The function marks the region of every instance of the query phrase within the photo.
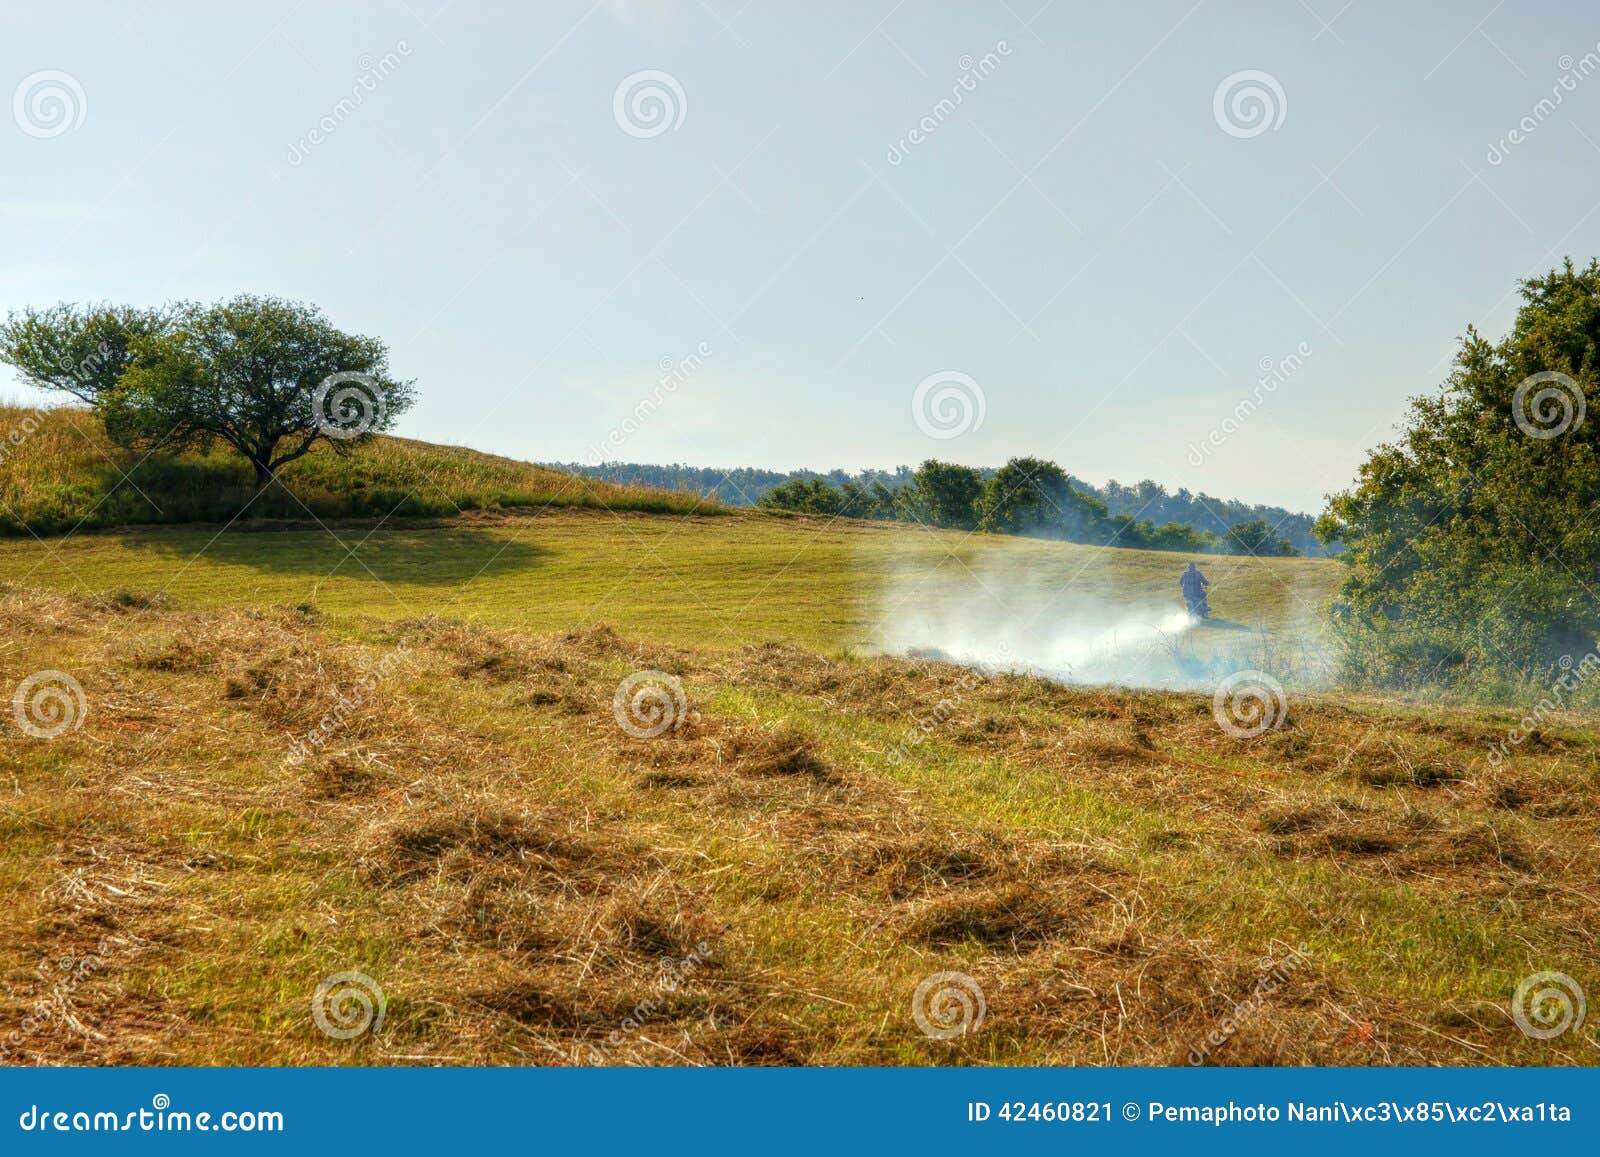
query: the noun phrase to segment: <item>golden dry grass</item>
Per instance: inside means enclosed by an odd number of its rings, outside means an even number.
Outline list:
[[[760,1064],[1181,1063],[1291,950],[1305,959],[1209,1061],[1224,1064],[1595,1063],[1593,1028],[1540,1043],[1522,1034],[1508,1012],[1517,979],[1547,969],[1597,983],[1596,739],[1587,719],[1549,728],[1496,769],[1482,758],[1511,715],[1296,697],[1286,727],[1243,741],[1218,729],[1207,696],[1069,688],[1018,675],[980,679],[943,663],[828,657],[785,643],[716,649],[651,642],[601,626],[539,634],[431,616],[377,618],[292,606],[208,607],[137,595],[108,598],[12,587],[0,594],[4,688],[45,667],[75,674],[88,703],[81,727],[48,741],[6,726],[0,745],[0,1026],[35,1025],[6,1046],[20,1063],[265,1064],[525,1063]],[[370,975],[388,996],[382,1029],[345,1042],[317,1031],[309,1010],[319,980],[349,969]],[[689,710],[680,727],[650,740],[626,735],[613,716],[612,691],[641,668],[681,678]],[[918,982],[944,970],[973,976],[987,1001],[982,1027],[948,1042],[928,1038],[910,1016]],[[373,684],[298,764],[288,753],[370,677]],[[942,722],[896,757],[893,746],[942,702]]]

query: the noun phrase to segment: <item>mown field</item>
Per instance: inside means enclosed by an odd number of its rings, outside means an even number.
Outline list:
[[[1541,1041],[1519,1031],[1510,1012],[1518,980],[1548,970],[1600,985],[1597,811],[1600,743],[1592,716],[1561,715],[1495,765],[1484,758],[1521,710],[1425,707],[1292,687],[1283,726],[1246,739],[1218,727],[1209,694],[1091,688],[872,653],[879,621],[907,598],[976,599],[995,572],[1102,604],[1174,600],[1174,556],[804,520],[563,512],[531,517],[484,514],[435,524],[351,522],[244,531],[194,525],[0,542],[0,674],[7,689],[45,668],[70,673],[84,689],[80,725],[51,740],[0,730],[0,1028],[13,1063],[1183,1064],[1202,1051],[1210,1064],[1596,1063],[1593,1024]],[[1213,559],[1217,612],[1270,657],[1306,633],[1304,609],[1338,581],[1333,563]],[[372,978],[387,998],[382,1025],[345,1041],[318,1031],[310,1007],[320,980],[350,970]],[[950,1040],[929,1037],[911,1014],[919,983],[945,972],[965,973],[983,993],[984,1018]],[[625,678],[648,669],[682,681],[678,726],[644,739],[620,728],[612,697]]]
[[[1028,590],[1060,595],[1060,614],[1082,599],[1109,606],[1182,608],[1175,583],[1182,556],[873,524],[745,514],[650,517],[627,512],[552,512],[535,517],[481,511],[447,521],[326,520],[250,528],[204,525],[90,533],[46,540],[0,539],[0,581],[84,593],[118,589],[165,594],[187,606],[314,604],[323,611],[393,618],[432,613],[458,615],[491,625],[545,631],[599,623],[680,645],[730,646],[782,640],[832,652],[869,644],[886,614],[930,600],[994,603],[992,570],[1023,579]],[[1217,584],[1213,604],[1219,616],[1273,636],[1294,632],[1339,579],[1336,565],[1321,560],[1216,558],[1205,561]]]

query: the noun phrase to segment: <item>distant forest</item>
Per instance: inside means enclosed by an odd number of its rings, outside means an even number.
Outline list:
[[[1112,515],[1148,521],[1156,525],[1180,524],[1224,538],[1232,527],[1261,520],[1305,557],[1321,557],[1337,552],[1337,546],[1324,546],[1313,533],[1314,517],[1273,506],[1220,498],[1182,488],[1172,491],[1149,479],[1130,486],[1113,481],[1099,487],[1068,474],[1073,488],[1104,503]],[[730,505],[754,507],[773,491],[794,482],[819,482],[840,489],[850,486],[870,491],[876,484],[894,492],[912,485],[914,468],[903,465],[892,471],[772,471],[748,466],[726,470],[677,464],[663,465],[610,462],[595,466],[578,463],[547,463],[555,468],[590,477],[673,490],[685,490],[715,498]],[[994,477],[995,469],[979,470],[985,480]]]

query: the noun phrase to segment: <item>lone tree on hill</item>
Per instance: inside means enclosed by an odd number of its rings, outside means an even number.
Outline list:
[[[208,307],[185,302],[159,312],[100,306],[80,310],[70,305],[15,315],[0,327],[0,359],[16,367],[31,384],[72,394],[98,408],[110,439],[126,448],[173,450],[222,442],[236,449],[253,467],[258,487],[265,487],[282,466],[303,456],[322,440],[340,453],[390,426],[414,401],[413,385],[389,376],[387,347],[377,339],[341,332],[315,306],[271,297],[244,295]],[[85,360],[102,350],[102,361]]]

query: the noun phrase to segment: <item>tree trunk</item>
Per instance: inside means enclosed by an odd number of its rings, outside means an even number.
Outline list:
[[[274,480],[273,457],[278,439],[273,438],[269,444],[259,442],[247,450],[246,454],[255,469],[257,490],[263,490]]]

